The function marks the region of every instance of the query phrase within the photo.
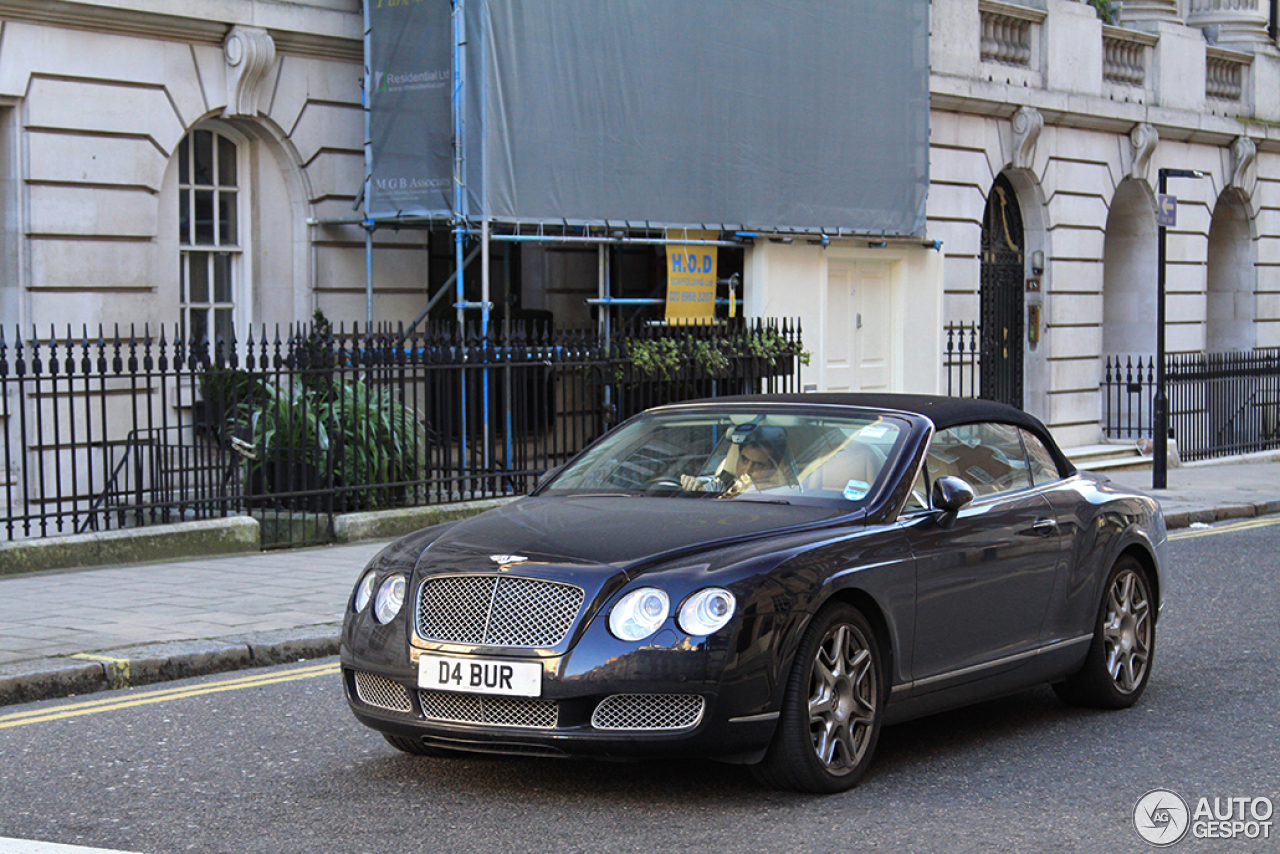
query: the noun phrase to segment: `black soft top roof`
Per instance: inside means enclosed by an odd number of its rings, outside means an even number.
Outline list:
[[[1020,409],[1006,404],[981,399],[912,394],[866,393],[794,393],[784,394],[728,396],[687,403],[830,405],[848,406],[882,410],[894,410],[921,415],[931,420],[938,430],[964,424],[986,421],[1018,425],[1039,436],[1046,444],[1064,475],[1075,472],[1075,468],[1060,450],[1048,430],[1040,420]]]

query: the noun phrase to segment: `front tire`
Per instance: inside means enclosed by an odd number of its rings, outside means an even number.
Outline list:
[[[793,665],[778,727],[765,759],[752,769],[758,780],[774,788],[822,794],[848,790],[857,784],[870,763],[878,739],[886,694],[882,657],[873,630],[860,610],[839,602],[822,609],[807,628]]]
[[[1098,708],[1117,709],[1132,706],[1144,692],[1150,675],[1155,646],[1155,614],[1148,572],[1136,559],[1125,555],[1116,563],[1108,577],[1096,622],[1093,639],[1082,669],[1063,682],[1053,686],[1059,697],[1067,704]]]

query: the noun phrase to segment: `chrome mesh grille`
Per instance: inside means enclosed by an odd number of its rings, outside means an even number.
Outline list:
[[[597,729],[616,730],[675,730],[691,728],[697,725],[703,716],[705,701],[702,696],[690,694],[623,694],[609,696],[598,704],[592,716],[592,726]]]
[[[412,707],[408,689],[401,684],[377,675],[356,670],[354,674],[357,697],[365,704],[395,712],[412,713]]]
[[[417,615],[417,629],[420,636],[435,640],[476,644],[482,643],[497,576],[435,577],[427,581],[420,588]]]
[[[449,576],[428,579],[420,588],[416,616],[417,632],[423,639],[454,643],[515,647],[552,647],[559,643],[571,628],[584,600],[584,591],[577,586],[528,578],[493,575]]]
[[[419,696],[425,718],[434,720],[513,727],[548,729],[556,728],[558,720],[558,704],[553,701],[514,697],[460,694],[450,692],[420,691]]]

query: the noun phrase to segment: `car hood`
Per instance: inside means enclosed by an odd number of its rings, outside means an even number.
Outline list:
[[[526,560],[542,562],[605,565],[622,569],[674,553],[712,548],[766,533],[811,525],[842,516],[840,508],[707,499],[688,499],[585,496],[523,499],[453,525],[426,549],[419,566],[440,560],[465,563],[468,556],[498,563]]]

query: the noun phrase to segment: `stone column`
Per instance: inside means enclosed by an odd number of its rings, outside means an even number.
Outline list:
[[[1145,29],[1144,25],[1150,22],[1166,21],[1172,23],[1180,23],[1177,0],[1124,0],[1120,20],[1123,25],[1135,24],[1140,29]]]
[[[1253,53],[1259,45],[1270,43],[1268,31],[1269,15],[1269,0],[1189,0],[1187,25],[1203,28],[1214,26],[1218,27],[1217,45],[1224,48]]]

